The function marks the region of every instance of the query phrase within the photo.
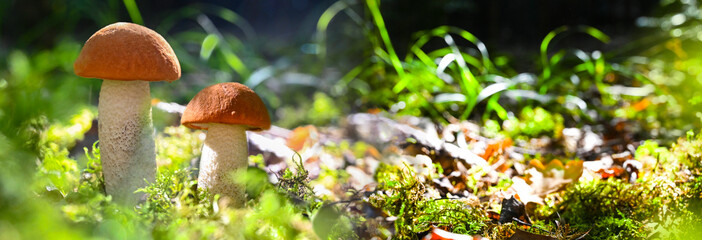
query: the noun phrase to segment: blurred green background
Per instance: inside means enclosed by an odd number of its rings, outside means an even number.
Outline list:
[[[242,82],[253,89],[265,100],[275,125],[290,128],[305,124],[326,125],[339,123],[348,113],[385,111],[391,114],[423,116],[440,123],[471,120],[499,128],[516,119],[530,119],[542,111],[568,127],[591,125],[614,127],[620,122],[628,122],[637,139],[655,138],[671,140],[683,135],[688,130],[702,128],[702,51],[702,13],[696,0],[594,1],[544,1],[368,0],[364,1],[288,0],[235,1],[37,0],[32,1],[0,0],[0,163],[0,239],[12,239],[28,233],[35,238],[81,235],[65,227],[60,213],[51,211],[39,214],[46,200],[29,191],[38,167],[51,154],[80,157],[82,167],[87,161],[82,155],[83,148],[97,140],[94,125],[100,80],[75,77],[72,65],[85,41],[97,30],[111,23],[125,21],[142,24],[160,33],[172,46],[180,61],[184,76],[174,83],[152,83],[152,98],[184,105],[202,88],[220,82]],[[177,116],[154,109],[154,120],[158,131],[178,124]],[[78,172],[76,163],[66,161],[41,174],[62,178],[66,171]]]
[[[167,39],[180,59],[184,77],[173,84],[154,83],[152,95],[159,100],[184,104],[203,87],[220,82],[235,81],[247,84],[263,97],[276,124],[291,127],[307,123],[322,125],[334,122],[344,113],[380,108],[395,113],[428,116],[440,122],[454,118],[480,120],[494,119],[503,121],[526,105],[545,105],[549,111],[564,113],[569,126],[619,117],[641,120],[650,128],[658,128],[658,119],[652,126],[648,117],[664,110],[675,115],[664,118],[662,127],[677,129],[675,136],[700,124],[695,109],[682,110],[701,101],[693,96],[698,85],[696,62],[699,10],[695,1],[524,1],[517,3],[506,1],[381,1],[321,1],[305,0],[283,1],[62,1],[4,1],[0,7],[2,38],[0,49],[4,91],[15,92],[4,97],[4,103],[14,102],[18,107],[2,108],[10,127],[40,115],[52,119],[70,116],[82,105],[95,106],[100,81],[75,77],[70,68],[83,42],[98,29],[116,21],[132,21],[154,29]],[[625,108],[644,99],[658,107],[643,108],[643,113],[632,113]],[[21,98],[47,108],[24,113],[20,110]],[[173,119],[161,114],[156,121],[158,126],[175,124]],[[680,96],[677,100],[661,96],[666,94]],[[28,91],[28,96],[9,89]]]

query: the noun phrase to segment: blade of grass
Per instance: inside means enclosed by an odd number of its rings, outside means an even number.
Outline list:
[[[450,47],[456,57],[456,61],[459,67],[459,71],[460,75],[459,82],[464,93],[467,97],[465,104],[466,104],[466,108],[464,112],[460,117],[461,120],[465,120],[469,115],[474,107],[477,103],[477,94],[482,88],[475,77],[467,66],[462,54],[453,40],[451,36],[447,34],[444,38],[446,42]]]
[[[270,65],[268,65],[255,70],[250,76],[247,80],[246,83],[247,86],[252,89],[256,88],[256,87],[267,79],[269,79],[274,75],[275,71],[275,67]]]
[[[189,18],[197,21],[197,17],[201,14],[206,14],[216,16],[238,27],[243,32],[247,39],[252,40],[256,38],[255,32],[249,23],[243,18],[235,12],[226,8],[214,5],[197,3],[179,9],[176,11],[168,15],[158,26],[158,32],[169,32],[177,22]]]
[[[435,67],[437,74],[444,72],[451,62],[456,62],[458,68],[454,69],[458,74],[459,84],[461,89],[466,97],[465,103],[467,107],[468,114],[472,109],[476,102],[476,95],[481,88],[476,78],[468,68],[464,57],[469,57],[472,63],[479,64],[474,57],[460,52],[457,47],[453,42],[453,40],[450,35],[444,35],[449,46],[435,51],[428,55],[434,56],[440,53],[444,54],[441,58],[440,65]],[[398,84],[396,87],[405,87],[405,85]],[[421,51],[421,48],[415,48],[415,51]],[[467,118],[467,114],[464,113],[465,118]],[[433,62],[432,66],[436,66]]]
[[[219,49],[225,58],[226,63],[238,74],[243,78],[241,79],[247,79],[250,75],[248,68],[244,65],[240,58],[236,55],[229,44],[227,43],[222,35],[207,16],[203,14],[197,16],[197,21],[201,26],[208,34],[216,36],[221,44],[219,44]]]
[[[203,40],[201,46],[200,57],[205,60],[209,59],[213,51],[218,44],[219,40],[216,35],[212,34],[208,34]]]
[[[557,65],[565,57],[567,53],[565,50],[561,50],[556,53],[550,58],[550,65],[553,66]]]
[[[506,90],[515,85],[513,84],[515,83],[507,82],[500,82],[489,85],[482,90],[477,98],[478,102],[482,101],[498,93]]]
[[[483,43],[479,39],[469,32],[465,30],[456,27],[446,26],[442,26],[426,31],[422,31],[415,33],[414,38],[418,39],[414,43],[410,48],[412,53],[416,49],[421,49],[431,38],[436,37],[443,38],[449,34],[453,34],[457,35],[466,40],[474,44],[477,48],[481,54],[482,60],[482,66],[478,65],[474,65],[475,68],[482,69],[486,72],[494,71],[494,65],[490,59],[487,49]],[[410,59],[413,57],[409,54],[406,58]]]
[[[595,60],[594,73],[596,81],[596,82],[600,83],[603,81],[605,73],[607,63],[605,62],[604,55],[599,51],[595,51],[591,54]]]
[[[326,57],[326,35],[327,29],[330,23],[335,16],[340,12],[345,9],[349,8],[349,3],[343,0],[339,0],[333,4],[323,12],[319,19],[317,23],[317,31],[316,35],[318,46],[319,46],[318,51],[318,55],[322,58]],[[350,1],[351,3],[355,3],[355,1]]]
[[[393,67],[398,75],[399,79],[403,79],[405,74],[404,70],[401,63],[398,58],[393,47],[386,27],[379,8],[379,0],[366,0],[367,6],[371,14],[373,21],[378,29],[378,32],[384,44],[391,61]]]
[[[500,94],[496,94],[492,96],[491,96],[487,103],[486,109],[483,115],[483,119],[485,120],[489,119],[490,113],[494,111],[501,120],[505,120],[508,118],[508,114],[504,107],[501,106],[498,101],[500,97]]]
[[[578,31],[585,33],[599,40],[604,43],[609,43],[610,39],[610,37],[594,27],[584,25],[578,27]]]
[[[370,93],[368,90],[369,88],[367,84],[363,85],[363,88],[357,88],[354,86],[359,86],[359,84],[353,84],[354,80],[365,77],[371,74],[377,70],[373,67],[380,65],[373,64],[368,59],[361,64],[355,67],[341,78],[332,89],[336,89],[334,90],[341,95],[341,93],[346,93],[348,88],[352,88],[358,91],[362,95],[366,95]],[[362,83],[366,83],[363,81],[356,81]]]
[[[247,38],[248,39],[255,39],[256,37],[255,31],[254,31],[252,26],[243,18],[235,12],[229,9],[222,7],[214,5],[205,5],[206,11],[210,12],[219,17],[239,27]]]
[[[551,76],[551,66],[548,60],[548,54],[547,56],[548,47],[553,39],[559,34],[568,30],[568,26],[562,26],[548,33],[544,39],[543,39],[541,44],[540,47],[540,56],[543,69],[542,75],[543,79],[549,79]]]
[[[421,62],[425,65],[432,68],[436,68],[437,66],[434,62],[424,51],[419,48],[412,48],[411,50],[414,55],[418,57]],[[406,57],[405,62],[412,62],[412,60],[411,58],[407,58]]]
[[[135,0],[123,0],[123,2],[132,20],[132,22],[137,24],[142,25],[144,24],[139,10]]]
[[[560,56],[560,51],[549,60],[548,55],[548,47],[556,36],[569,30],[568,26],[562,26],[548,33],[546,37],[543,40],[540,47],[540,56],[543,69],[542,78],[539,84],[541,86],[539,91],[541,94],[545,94],[551,86],[557,85],[558,83],[553,81],[560,81],[566,78],[551,79],[552,69],[560,60],[564,56]],[[608,36],[596,28],[588,26],[578,26],[575,30],[586,34],[607,44],[610,40]],[[585,62],[589,62],[589,57],[582,57],[583,52],[574,51],[576,56]],[[583,65],[579,67],[587,67],[587,65]]]

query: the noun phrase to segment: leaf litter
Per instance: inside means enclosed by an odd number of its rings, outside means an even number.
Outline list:
[[[602,181],[609,179],[617,179],[633,184],[659,163],[655,158],[633,158],[640,142],[633,141],[626,133],[621,138],[596,134],[590,127],[563,129],[558,138],[538,137],[515,141],[509,137],[487,133],[480,126],[467,121],[438,125],[424,118],[404,117],[394,120],[377,113],[359,113],[350,115],[338,126],[317,127],[310,125],[289,130],[277,127],[258,133],[249,133],[249,150],[252,155],[262,154],[265,169],[273,182],[277,181],[275,176],[287,168],[293,171],[306,171],[310,186],[306,191],[312,192],[317,199],[332,205],[338,204],[338,214],[346,214],[358,219],[356,230],[361,238],[400,236],[410,231],[418,239],[580,239],[586,237],[591,229],[573,229],[565,222],[544,223],[543,208],[562,207],[564,191],[579,182]],[[427,202],[454,201],[483,221],[476,232],[455,226],[452,221],[423,214],[441,214],[440,212],[422,213],[423,209],[434,209]],[[390,211],[385,204],[402,191],[405,199],[394,200],[402,208]],[[414,208],[409,206],[407,200],[416,201]],[[535,223],[530,216],[540,218]],[[467,235],[451,231],[473,233]],[[292,157],[297,155],[299,164]],[[439,204],[439,211],[446,207]]]

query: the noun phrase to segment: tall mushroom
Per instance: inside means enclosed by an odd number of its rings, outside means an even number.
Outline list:
[[[181,123],[190,128],[207,130],[207,134],[202,151],[198,180],[198,187],[209,189],[214,193],[231,198],[233,206],[242,206],[244,202],[244,188],[235,184],[230,177],[233,171],[245,168],[248,162],[248,148],[246,130],[260,130],[270,128],[270,120],[267,109],[257,94],[252,90],[244,85],[237,83],[220,83],[208,87],[199,92],[188,104],[181,119]]]
[[[125,204],[135,204],[140,197],[135,190],[146,185],[146,181],[154,182],[156,169],[154,135],[151,110],[150,81],[173,81],[180,78],[181,70],[177,57],[170,46],[162,36],[150,29],[133,23],[114,23],[99,30],[88,39],[74,64],[74,70],[77,76],[103,79],[99,97],[98,116],[98,130],[106,193],[113,196],[114,201]]]

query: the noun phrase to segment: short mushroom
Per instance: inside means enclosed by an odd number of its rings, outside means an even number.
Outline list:
[[[146,185],[146,181],[154,182],[156,169],[154,135],[151,110],[150,81],[173,81],[180,78],[181,72],[178,60],[173,50],[163,37],[154,31],[136,24],[119,22],[109,25],[99,30],[88,39],[74,64],[74,70],[77,76],[103,79],[99,97],[98,116],[98,130],[106,193],[113,196],[114,201],[125,204],[135,204],[141,195],[134,193],[138,188]]]
[[[267,109],[262,101],[254,91],[244,85],[237,83],[220,83],[208,87],[199,92],[188,104],[181,119],[181,123],[190,128],[207,130],[207,134],[202,151],[198,180],[198,187],[208,189],[212,192],[231,199],[232,206],[238,207],[243,205],[245,200],[244,193],[244,187],[235,184],[231,177],[233,171],[246,168],[248,161],[248,148],[246,130],[261,130],[270,128],[270,120]]]

